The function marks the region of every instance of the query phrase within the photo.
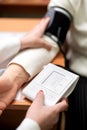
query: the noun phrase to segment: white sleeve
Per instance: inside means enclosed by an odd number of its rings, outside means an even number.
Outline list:
[[[43,66],[47,64],[52,61],[55,56],[56,56],[59,51],[58,45],[52,40],[51,39],[45,36],[45,37],[48,42],[48,38],[49,39],[49,43],[52,44],[52,48],[49,52],[47,49],[43,48],[25,49],[27,50],[22,51],[16,56],[15,56],[9,64],[13,63],[21,65],[25,70],[25,71],[29,73],[32,79],[37,73],[38,73],[42,70]]]
[[[16,130],[41,130],[39,125],[33,120],[28,118],[25,118]]]
[[[57,7],[62,8],[66,10],[73,16],[78,8],[79,6],[79,4],[81,0],[50,0],[48,7],[48,8],[53,7]]]
[[[1,63],[5,61],[18,53],[20,49],[20,39],[15,37],[8,37],[7,39],[7,37],[3,39],[0,39],[0,63]]]

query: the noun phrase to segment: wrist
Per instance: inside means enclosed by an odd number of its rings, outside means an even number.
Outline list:
[[[27,82],[29,78],[29,74],[23,69],[23,67],[17,64],[13,63],[9,64],[6,70],[3,74],[2,76],[4,80],[8,79],[7,80],[9,84],[9,86],[15,86],[17,90],[18,89],[23,85],[23,84]]]
[[[26,47],[25,46],[24,38],[21,38],[20,41],[21,46],[21,50],[22,50]]]
[[[24,69],[21,65],[14,63],[12,63],[9,65],[10,67],[11,72],[15,73],[14,74],[13,78],[13,82],[15,82],[17,86],[17,88],[19,88],[25,83],[28,81],[30,76]]]
[[[29,48],[29,44],[30,42],[29,38],[30,39],[28,35],[28,38],[26,37],[22,37],[20,40],[21,46],[21,50],[28,48]]]

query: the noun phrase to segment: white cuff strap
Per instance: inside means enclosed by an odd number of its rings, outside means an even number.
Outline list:
[[[56,43],[49,38],[45,37],[46,41],[47,40],[50,44],[51,42],[52,48],[49,52],[47,49],[43,48],[27,49],[19,53],[10,63],[15,63],[21,65],[25,70],[26,71],[30,74],[31,78],[35,76],[36,74],[40,72],[44,65],[45,65],[52,61],[53,59],[57,54],[59,50],[59,49]]]

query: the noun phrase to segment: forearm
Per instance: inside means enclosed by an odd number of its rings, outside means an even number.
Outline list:
[[[32,47],[30,46],[32,41],[30,36],[30,32],[29,34],[25,34],[27,35],[25,36],[20,39],[21,45],[21,50],[22,50]]]
[[[24,84],[28,81],[29,77],[29,74],[23,69],[24,68],[19,65],[15,64],[12,64],[8,66],[7,69],[5,69],[4,73],[1,75],[0,80],[0,87],[1,85],[0,93],[12,88],[13,90],[14,88],[14,94],[16,90],[16,93],[18,89],[24,85],[22,84]]]

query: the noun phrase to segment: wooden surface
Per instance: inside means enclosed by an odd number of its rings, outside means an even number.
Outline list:
[[[49,0],[0,0],[0,4],[3,5],[19,5],[22,6],[20,5],[33,6],[47,6],[47,5],[49,2]]]
[[[24,31],[23,32],[31,30],[33,27],[39,23],[40,19],[38,18],[32,19],[34,18],[0,18],[0,31],[9,31],[18,32],[16,31],[20,32]]]
[[[49,0],[0,0],[0,16],[3,17],[43,17],[47,10],[47,6],[49,2]]]

